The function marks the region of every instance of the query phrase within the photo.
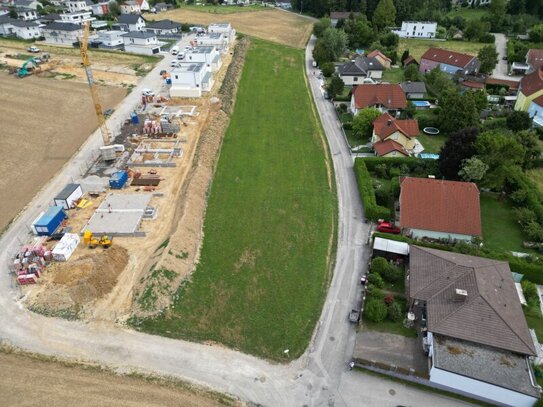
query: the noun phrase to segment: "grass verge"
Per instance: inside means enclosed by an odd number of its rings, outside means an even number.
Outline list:
[[[442,135],[427,135],[421,131],[421,132],[417,138],[420,141],[424,148],[424,153],[430,153],[439,154],[441,149],[447,138],[446,136]]]
[[[336,213],[335,191],[328,181],[330,177],[317,118],[314,114],[303,71],[304,51],[253,39],[247,54],[233,115],[225,137],[215,177],[210,192],[204,227],[205,234],[200,261],[190,283],[177,291],[172,307],[160,317],[138,321],[135,325],[147,332],[198,341],[216,341],[252,354],[276,360],[286,360],[285,349],[290,349],[290,357],[298,357],[307,346],[322,305],[328,281],[332,241],[335,233]]]
[[[529,328],[534,329],[539,342],[543,342],[543,317],[539,306],[532,306],[530,307],[523,307],[524,314]]]

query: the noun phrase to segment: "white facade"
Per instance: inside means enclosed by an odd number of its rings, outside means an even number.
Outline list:
[[[201,97],[203,92],[210,91],[213,85],[213,78],[212,74],[208,69],[205,63],[187,63],[181,63],[179,67],[172,70],[171,73],[171,77],[172,85],[170,89],[170,97]]]
[[[107,2],[100,2],[102,3],[92,4],[91,6],[91,10],[93,15],[101,16],[107,14],[109,10],[109,3]]]
[[[141,11],[149,11],[150,9],[150,8],[149,4],[147,0],[137,0],[137,2],[139,5]]]
[[[133,32],[129,33],[125,33],[122,37],[123,38],[125,51],[137,54],[150,55],[158,54],[161,50],[161,46],[165,44],[165,43],[158,41],[157,37],[153,33],[139,32]]]
[[[18,9],[16,10],[17,16],[20,20],[27,21],[32,21],[37,19],[38,15],[36,11],[32,9],[26,8],[22,9]]]
[[[42,31],[45,38],[45,42],[49,44],[56,45],[72,45],[78,41],[82,37],[83,33],[82,26],[78,29],[74,30],[70,29],[64,29],[55,25],[54,26],[48,25],[50,26],[43,27]],[[57,22],[52,24],[58,24]]]
[[[126,14],[139,14],[141,11],[140,5],[137,2],[133,1],[128,1],[120,5],[120,7],[121,13]]]
[[[392,30],[392,32],[396,34],[402,38],[435,38],[437,29],[437,22],[421,21],[403,21],[402,25],[400,30]]]
[[[430,381],[439,384],[492,400],[500,405],[505,405],[519,407],[533,407],[537,400],[536,398],[528,395],[477,380],[464,376],[446,371],[432,366],[430,373]]]
[[[193,49],[188,51],[185,57],[185,61],[188,62],[204,63],[208,69],[212,72],[218,71],[222,65],[221,57],[219,53],[215,47],[197,47]]]
[[[216,47],[218,51],[222,52],[226,52],[228,49],[228,42],[223,33],[210,33],[196,38],[196,42],[198,46],[211,46]]]
[[[90,11],[91,7],[87,4],[85,0],[71,0],[65,3],[66,7],[67,5],[68,12],[72,13],[82,11]]]
[[[42,33],[40,28],[38,24],[30,26],[29,25],[23,26],[12,25],[12,33],[19,38],[24,39],[33,39],[41,37]]]
[[[101,42],[108,47],[117,47],[124,44],[123,35],[126,33],[123,31],[117,30],[115,31],[99,31],[98,34],[97,39]]]
[[[62,23],[83,24],[87,21],[93,21],[96,19],[93,17],[91,17],[91,11],[80,11],[76,12],[60,14],[60,20],[55,20]]]
[[[227,41],[228,42],[232,42],[235,38],[236,32],[229,23],[220,23],[216,24],[210,24],[208,27],[208,33],[218,33],[223,34]]]
[[[471,242],[473,237],[473,236],[469,235],[452,233],[433,231],[429,230],[413,229],[409,228],[408,232],[414,239],[418,239],[426,237],[432,239],[447,239],[452,241],[456,240],[461,241]]]

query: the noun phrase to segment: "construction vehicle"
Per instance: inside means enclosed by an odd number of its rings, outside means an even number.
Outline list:
[[[18,69],[16,73],[19,78],[23,78],[30,75],[38,68],[38,64],[36,62],[33,57],[25,61],[21,68]]]
[[[90,230],[85,230],[83,238],[83,243],[91,249],[97,248],[95,247],[100,246],[105,249],[106,249],[112,246],[113,240],[112,236],[111,238],[106,235],[104,235],[99,238],[94,236]]]
[[[82,64],[85,70],[89,87],[95,110],[96,116],[97,116],[104,144],[106,146],[110,144],[112,140],[112,136],[109,127],[107,126],[106,119],[103,113],[103,109],[101,105],[101,102],[96,83],[94,82],[90,59],[88,53],[88,44],[90,25],[90,21],[86,21],[84,28],[83,37],[79,40],[81,59],[82,57]]]

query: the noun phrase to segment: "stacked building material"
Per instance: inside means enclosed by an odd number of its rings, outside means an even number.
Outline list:
[[[147,119],[144,121],[143,132],[145,134],[157,134],[161,133],[161,130],[160,123],[154,120]]]
[[[177,134],[180,130],[180,125],[176,123],[171,122],[167,119],[163,118],[159,120],[155,120],[147,119],[144,121],[143,132],[145,134]]]
[[[171,122],[166,119],[161,119],[160,122],[162,133],[167,134],[175,134],[179,132],[180,128],[179,124]]]
[[[36,239],[32,244],[23,246],[12,262],[11,271],[15,273],[17,277],[17,281],[22,285],[35,284],[46,266],[46,249],[43,245],[44,239]]]

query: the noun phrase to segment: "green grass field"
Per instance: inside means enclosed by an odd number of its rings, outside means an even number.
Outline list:
[[[177,292],[173,307],[160,317],[135,323],[147,332],[198,341],[215,341],[251,354],[279,361],[289,358],[283,350],[290,349],[290,359],[300,356],[307,346],[320,312],[330,277],[330,265],[334,247],[337,203],[322,130],[313,110],[314,106],[307,89],[303,71],[304,51],[253,39],[246,60],[230,125],[226,133],[215,177],[211,188],[204,226],[205,235],[199,263],[189,284]]]
[[[447,138],[446,136],[442,135],[428,135],[422,132],[422,128],[418,139],[424,147],[424,153],[430,153],[439,154],[440,151]]]
[[[515,251],[526,252],[527,250],[521,245],[524,239],[520,225],[516,222],[512,208],[507,202],[497,200],[497,195],[490,193],[481,193],[480,198],[483,233],[483,241],[485,246],[494,251]]]
[[[484,8],[459,8],[455,11],[454,9],[447,13],[447,17],[453,18],[456,16],[462,16],[467,21],[475,19],[479,19],[484,16],[488,15],[488,10]]]
[[[241,6],[221,6],[204,4],[200,5],[190,4],[186,4],[183,2],[178,8],[207,13],[218,14],[230,14],[243,12],[258,11],[263,10],[270,9],[270,7],[263,7],[259,5],[254,5],[239,7]]]
[[[399,83],[403,81],[404,79],[403,73],[403,69],[401,68],[391,68],[391,69],[384,70],[382,79],[383,81],[387,81],[391,83]]]
[[[410,39],[400,38],[398,53],[400,56],[407,48],[411,54],[419,63],[421,57],[430,47],[437,47],[444,48],[453,51],[462,52],[474,55],[477,55],[478,51],[484,46],[489,44],[477,43],[479,42],[457,41],[439,41],[416,39]]]

